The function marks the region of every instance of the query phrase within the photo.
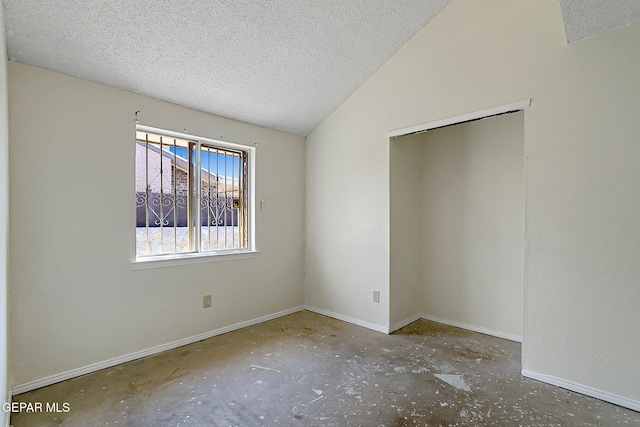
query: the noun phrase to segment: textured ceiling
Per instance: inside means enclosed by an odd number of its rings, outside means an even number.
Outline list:
[[[569,43],[599,34],[636,22],[640,21],[640,0],[560,0],[564,20],[567,39]]]
[[[108,0],[80,1],[58,0],[4,0],[6,11],[7,41],[10,60],[101,83],[228,117],[299,135],[306,135],[336,108],[448,4],[451,0],[270,0]]]
[[[87,1],[52,0],[4,0],[6,12],[7,46],[10,60],[101,83],[224,116],[303,136],[308,134],[448,4],[451,0],[98,0]],[[640,0],[559,0],[563,11],[568,41],[574,41],[640,20]]]

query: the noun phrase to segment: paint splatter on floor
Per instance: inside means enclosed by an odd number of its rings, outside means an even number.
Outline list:
[[[471,392],[471,390],[464,380],[461,375],[439,374],[434,374],[434,376],[440,379],[450,385],[456,388],[467,392]]]

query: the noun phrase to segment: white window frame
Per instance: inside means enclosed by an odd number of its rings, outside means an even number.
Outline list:
[[[167,254],[147,256],[136,257],[131,263],[132,270],[174,266],[178,265],[203,263],[252,258],[256,258],[258,253],[255,242],[255,165],[256,147],[187,134],[149,126],[137,124],[134,132],[146,132],[168,137],[182,139],[196,142],[197,146],[196,152],[199,153],[202,144],[243,151],[247,152],[248,161],[247,172],[247,222],[248,226],[247,235],[247,248],[212,251],[202,252],[197,244],[194,252],[174,254]],[[200,193],[200,185],[196,185],[197,195],[193,195],[199,199]],[[198,168],[201,166],[198,153]],[[135,239],[135,229],[133,234]],[[198,227],[202,227],[201,223]]]

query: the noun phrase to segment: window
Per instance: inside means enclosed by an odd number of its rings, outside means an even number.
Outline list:
[[[135,150],[136,154],[136,260],[162,259],[198,255],[213,255],[253,251],[253,242],[251,170],[255,148],[137,125],[136,130]]]

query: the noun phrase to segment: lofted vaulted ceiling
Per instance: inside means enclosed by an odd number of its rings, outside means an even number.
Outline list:
[[[10,60],[46,69],[169,101],[196,109],[303,136],[309,133],[445,7],[452,0],[326,0],[310,1],[288,0],[98,0],[81,2],[64,0],[3,0],[6,12],[7,46]],[[569,42],[574,41],[640,20],[640,0],[560,0]]]
[[[568,42],[570,43],[615,29],[630,24],[640,21],[640,0],[559,0],[562,10]]]

